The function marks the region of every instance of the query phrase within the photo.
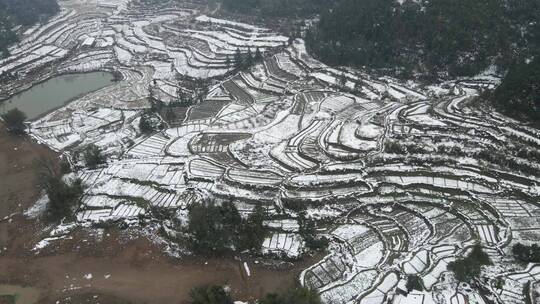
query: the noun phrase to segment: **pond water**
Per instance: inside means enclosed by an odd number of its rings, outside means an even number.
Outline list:
[[[16,285],[4,285],[0,284],[0,300],[4,300],[8,303],[23,304],[33,304],[37,302],[40,294],[38,288],[28,287],[24,287]]]
[[[30,89],[20,93],[7,100],[0,103],[0,113],[4,113],[10,109],[17,108],[25,113],[29,119],[34,119],[59,107],[64,105],[72,99],[76,97],[110,85],[113,81],[113,74],[104,72],[91,72],[93,73],[72,74],[55,77],[32,87]]]

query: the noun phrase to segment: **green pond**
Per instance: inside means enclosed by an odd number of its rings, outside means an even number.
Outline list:
[[[25,113],[29,119],[34,119],[55,109],[64,105],[74,98],[110,85],[113,81],[113,74],[104,72],[91,72],[93,73],[71,74],[55,77],[36,85],[25,91],[20,93],[5,101],[0,101],[0,113],[4,113],[10,109],[17,108]]]
[[[24,287],[16,285],[4,285],[0,284],[0,303],[19,304],[33,304],[37,302],[40,294],[38,289],[31,287]]]

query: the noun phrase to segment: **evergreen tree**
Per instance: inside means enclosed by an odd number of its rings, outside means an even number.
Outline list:
[[[299,233],[302,237],[307,247],[312,250],[318,251],[327,248],[329,241],[324,237],[318,237],[317,234],[315,222],[314,220],[306,218],[305,212],[300,212],[298,221],[300,226]]]
[[[359,80],[354,83],[354,89],[353,89],[355,93],[361,93],[362,91],[362,85],[361,80]]]
[[[253,54],[250,48],[248,48],[248,51],[246,55],[244,67],[247,68],[251,67],[252,66],[254,61]]]
[[[56,222],[56,223],[65,218],[72,218],[74,210],[79,206],[81,197],[83,193],[82,181],[78,179],[68,182],[64,180],[58,166],[50,161],[45,159],[40,159],[36,161],[36,171],[40,182],[47,195],[49,201],[47,205],[46,214],[47,221]]]
[[[529,62],[520,61],[512,66],[500,86],[494,91],[493,99],[495,106],[504,113],[515,118],[531,122],[540,128],[540,57],[538,57]]]
[[[259,63],[263,61],[264,59],[262,54],[259,48],[260,47],[257,47],[255,53],[254,61],[257,63]]]
[[[193,288],[190,293],[191,301],[192,304],[233,304],[232,298],[229,293],[225,291],[223,287],[214,285],[208,285],[210,286],[205,286]]]
[[[266,211],[261,205],[257,205],[249,216],[244,222],[242,226],[241,237],[239,243],[239,250],[247,250],[256,252],[259,251],[267,235],[267,231],[263,223],[266,216]]]
[[[524,245],[520,243],[516,243],[512,248],[512,252],[515,258],[520,261],[522,262],[529,263],[539,263],[540,261],[540,246],[537,245],[539,244],[533,244],[529,246]]]
[[[151,121],[147,114],[143,114],[140,119],[139,123],[139,127],[140,131],[144,134],[150,134],[154,132],[155,131]]]
[[[481,1],[459,0],[454,1],[438,0],[423,2],[409,0],[401,2],[392,0],[342,0],[335,3],[331,10],[322,10],[320,21],[306,33],[305,39],[309,49],[319,58],[330,65],[348,65],[372,68],[391,68],[401,72],[403,77],[411,77],[414,71],[422,74],[425,78],[475,75],[494,63],[505,69],[514,59],[522,57],[529,58],[540,53],[540,5],[534,0],[507,1],[501,0],[487,0]]]
[[[227,201],[220,206],[216,205],[212,202],[205,204],[198,204],[191,207],[189,211],[189,221],[188,230],[191,236],[190,241],[192,249],[196,252],[204,254],[221,254],[231,251],[240,251],[249,250],[254,252],[259,251],[266,236],[266,229],[263,224],[265,216],[264,208],[260,207],[256,207],[251,215],[245,220],[242,219],[236,207],[232,201]]]
[[[481,267],[485,265],[492,265],[491,261],[488,255],[483,251],[481,246],[477,244],[473,247],[471,252],[464,258],[448,263],[447,269],[453,271],[455,275],[457,280],[464,282],[468,282],[479,277],[481,271]]]
[[[311,290],[307,288],[292,288],[280,294],[272,293],[265,295],[259,302],[259,304],[318,304],[322,303],[320,297],[316,291]]]
[[[239,48],[237,48],[234,56],[234,60],[235,68],[239,69],[240,68],[243,66],[243,60],[244,62],[243,56]]]
[[[341,73],[340,77],[339,78],[339,86],[343,88],[346,88],[347,81],[347,77],[346,77],[345,73]]]
[[[411,292],[413,290],[423,291],[424,290],[423,285],[422,278],[417,275],[411,275],[407,276],[407,282],[406,284],[407,292]]]
[[[190,241],[192,249],[197,253],[210,254],[222,253],[226,251],[230,245],[229,232],[224,230],[223,220],[220,207],[211,202],[207,204],[197,204],[191,207],[189,211],[189,222],[188,226],[191,236]]]
[[[98,166],[106,163],[106,158],[103,154],[101,149],[97,146],[93,144],[89,144],[84,150],[83,155],[86,165],[91,169],[95,169]]]
[[[2,114],[1,117],[5,124],[8,131],[14,134],[20,135],[24,134],[26,127],[24,123],[27,117],[26,114],[21,111],[17,108],[13,108],[15,109],[10,110],[6,113]]]
[[[166,119],[168,122],[172,122],[176,120],[177,116],[172,106],[168,106],[170,107],[167,107],[166,114],[165,112]]]

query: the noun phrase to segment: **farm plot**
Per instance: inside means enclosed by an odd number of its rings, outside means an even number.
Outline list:
[[[263,252],[278,255],[283,255],[292,258],[296,258],[300,256],[303,245],[303,241],[297,234],[289,233],[274,233],[264,240],[262,247]]]
[[[232,200],[245,217],[257,204],[266,207],[269,217],[265,222],[269,230],[261,253],[279,258],[299,259],[309,250],[301,232],[301,216],[314,222],[316,236],[330,240],[325,257],[303,271],[299,283],[318,291],[325,303],[432,303],[482,303],[484,296],[498,303],[524,303],[523,285],[538,281],[536,265],[525,267],[512,261],[511,248],[517,241],[529,244],[540,241],[538,190],[540,179],[538,159],[540,132],[470,102],[484,87],[496,87],[497,80],[460,79],[429,86],[370,74],[362,70],[330,68],[310,56],[302,39],[291,40],[264,27],[208,16],[206,7],[195,2],[186,10],[164,3],[152,8],[143,1],[129,4],[121,2],[117,9],[96,8],[92,14],[70,8],[66,1],[61,14],[21,36],[21,42],[10,48],[11,56],[0,61],[0,71],[18,73],[18,79],[3,82],[1,94],[7,97],[58,74],[103,70],[113,72],[118,80],[106,88],[78,97],[65,106],[29,123],[29,134],[37,140],[71,157],[91,143],[97,145],[107,157],[107,163],[92,171],[77,161],[77,175],[86,187],[76,218],[81,225],[123,222],[143,230],[143,223],[162,224],[154,212],[164,211],[185,215],[187,206],[212,201]],[[493,261],[503,264],[484,268],[479,281],[490,285],[481,297],[475,288],[461,286],[447,268],[449,263],[464,256],[473,244],[480,244]],[[238,50],[243,54],[259,49],[265,59],[240,72],[234,72],[232,60]],[[424,282],[425,291],[400,297],[407,275],[418,275]],[[151,111],[159,123],[151,132],[141,133],[141,117]],[[488,276],[494,272],[507,282],[498,288]],[[354,91],[355,83],[363,84]]]
[[[232,164],[236,164],[238,163],[229,152],[229,145],[235,142],[251,137],[251,134],[239,133],[229,133],[225,134],[219,133],[201,133],[192,138],[189,144],[189,147],[193,154],[209,157],[221,163]]]

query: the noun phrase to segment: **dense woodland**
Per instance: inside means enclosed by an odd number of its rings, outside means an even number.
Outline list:
[[[307,45],[313,55],[327,64],[335,66],[351,66],[390,71],[404,78],[416,77],[429,82],[452,77],[475,75],[494,65],[500,72],[509,71],[508,76],[492,98],[497,109],[515,118],[529,120],[538,125],[540,114],[539,106],[540,86],[539,60],[533,59],[540,56],[540,0],[484,0],[480,1],[462,0],[403,1],[389,0],[346,0],[324,1],[290,0],[222,0],[225,8],[235,12],[258,14],[264,16],[289,17],[293,16],[304,17],[319,14],[321,19],[305,33]]]
[[[540,127],[540,57],[537,57],[530,62],[519,62],[513,65],[509,70],[503,82],[494,92],[492,99],[496,107],[502,112],[519,120],[531,121],[536,128]]]
[[[11,44],[17,41],[17,36],[13,29],[19,25],[26,26],[30,26],[36,23],[44,20],[55,14],[60,10],[56,0],[0,0],[0,58],[8,55],[7,47]]]
[[[318,14],[322,11],[331,7],[331,5],[337,0],[222,0],[223,6],[230,11],[247,14],[255,14],[264,17],[289,17],[293,16],[304,17]]]
[[[322,60],[333,65],[365,66],[371,68],[401,68],[407,74],[414,72],[433,77],[442,76],[468,76],[480,73],[493,63],[504,69],[513,61],[536,52],[539,42],[537,21],[540,20],[540,10],[538,1],[532,0],[507,1],[503,0],[486,0],[480,1],[462,0],[406,1],[401,4],[394,0],[340,0],[335,7],[322,13],[320,23],[308,33],[306,39],[311,50]]]

